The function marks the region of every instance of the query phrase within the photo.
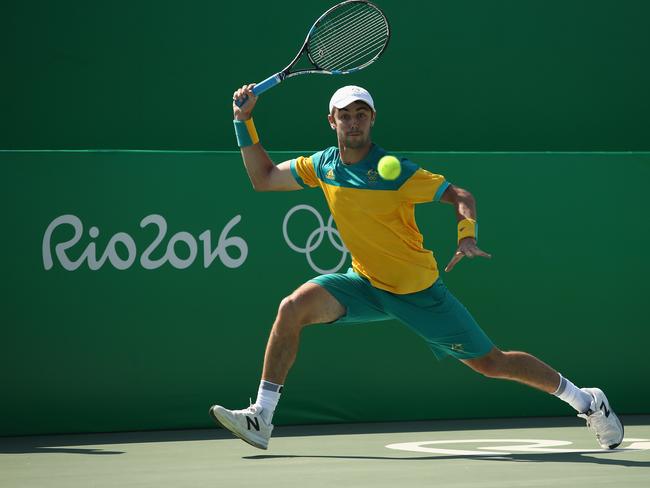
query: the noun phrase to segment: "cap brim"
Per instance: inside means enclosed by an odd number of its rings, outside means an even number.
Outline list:
[[[351,104],[356,101],[361,101],[365,103],[374,111],[374,106],[367,100],[361,97],[351,95],[340,100],[333,104],[333,107],[336,107],[338,109],[343,109]]]

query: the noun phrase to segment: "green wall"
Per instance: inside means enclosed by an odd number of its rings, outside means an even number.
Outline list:
[[[290,80],[263,96],[256,117],[262,140],[269,149],[281,150],[320,147],[330,131],[324,118],[330,94],[342,84],[362,84],[375,95],[381,123],[377,124],[376,137],[387,147],[403,150],[611,151],[650,150],[650,28],[650,3],[643,0],[526,0],[453,0],[425,2],[417,0],[376,0],[390,19],[394,34],[384,58],[368,69],[350,77],[311,77]],[[162,2],[153,0],[97,2],[81,0],[3,0],[0,12],[0,54],[4,63],[0,83],[0,149],[77,149],[81,148],[201,150],[233,149],[230,98],[236,86],[261,80],[283,67],[292,57],[314,19],[334,1],[308,2],[293,0],[283,2],[247,1],[245,11],[240,3],[205,0]]]
[[[288,212],[297,205],[311,205],[325,220],[329,213],[318,190],[269,194],[252,192],[238,153],[230,152],[0,151],[0,204],[2,220],[0,297],[2,309],[0,435],[210,427],[207,409],[215,401],[237,409],[255,397],[267,335],[280,300],[315,273],[304,255],[290,250],[281,229]],[[464,261],[443,278],[450,289],[465,303],[495,342],[504,349],[524,349],[541,357],[579,385],[603,387],[619,413],[650,413],[650,392],[643,385],[648,373],[647,277],[650,271],[646,248],[650,239],[645,192],[650,173],[650,153],[410,153],[403,154],[475,193],[481,225],[481,247],[495,256],[492,260]],[[345,327],[317,326],[306,329],[276,417],[278,424],[481,417],[572,415],[572,409],[553,397],[513,383],[485,379],[452,360],[437,362],[421,340],[396,322]],[[426,241],[443,267],[455,249],[455,219],[452,207],[440,204],[419,205],[418,220]],[[148,258],[154,262],[167,254],[170,240],[197,241],[196,258],[189,264],[189,245],[179,242],[171,248],[181,262],[143,267],[142,257],[160,233],[157,225],[140,226],[143,217],[161,215],[169,228]],[[134,261],[123,270],[116,269],[130,257],[126,245],[116,244],[116,256],[93,271],[84,259],[76,270],[65,270],[56,250],[73,263],[87,252],[100,259],[113,236],[135,246]],[[316,217],[300,210],[287,223],[289,238],[301,246],[316,227]],[[322,268],[334,268],[342,255],[325,239],[312,258]],[[78,243],[61,250],[75,235],[71,225],[57,226],[46,240],[52,221],[63,215],[76,215],[84,229]],[[205,268],[202,236],[210,231],[212,253],[221,239],[222,249]],[[272,153],[278,162],[298,153]],[[52,268],[46,269],[48,251],[52,256]]]

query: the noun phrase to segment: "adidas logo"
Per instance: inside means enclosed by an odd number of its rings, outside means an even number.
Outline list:
[[[335,179],[334,173],[333,169],[331,169],[327,172],[326,177],[328,179]]]

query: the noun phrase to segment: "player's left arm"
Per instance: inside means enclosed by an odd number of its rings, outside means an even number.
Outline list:
[[[468,191],[453,185],[449,185],[441,197],[439,201],[449,204],[454,205],[458,222],[469,221],[468,225],[476,222],[476,203],[472,194]],[[478,248],[475,238],[467,236],[459,240],[457,250],[445,269],[446,272],[451,271],[458,262],[465,256],[472,258],[478,256],[490,259],[492,256]]]

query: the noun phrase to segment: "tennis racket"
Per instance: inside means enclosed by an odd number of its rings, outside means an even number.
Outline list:
[[[377,6],[366,0],[347,0],[330,8],[317,19],[309,31],[301,49],[291,63],[281,71],[256,84],[252,90],[255,95],[263,93],[288,78],[299,75],[316,73],[336,75],[353,73],[366,67],[378,59],[387,47],[390,37],[390,28],[387,18]],[[236,101],[237,106],[242,106],[248,97]],[[308,66],[304,68],[298,68],[299,61]]]

